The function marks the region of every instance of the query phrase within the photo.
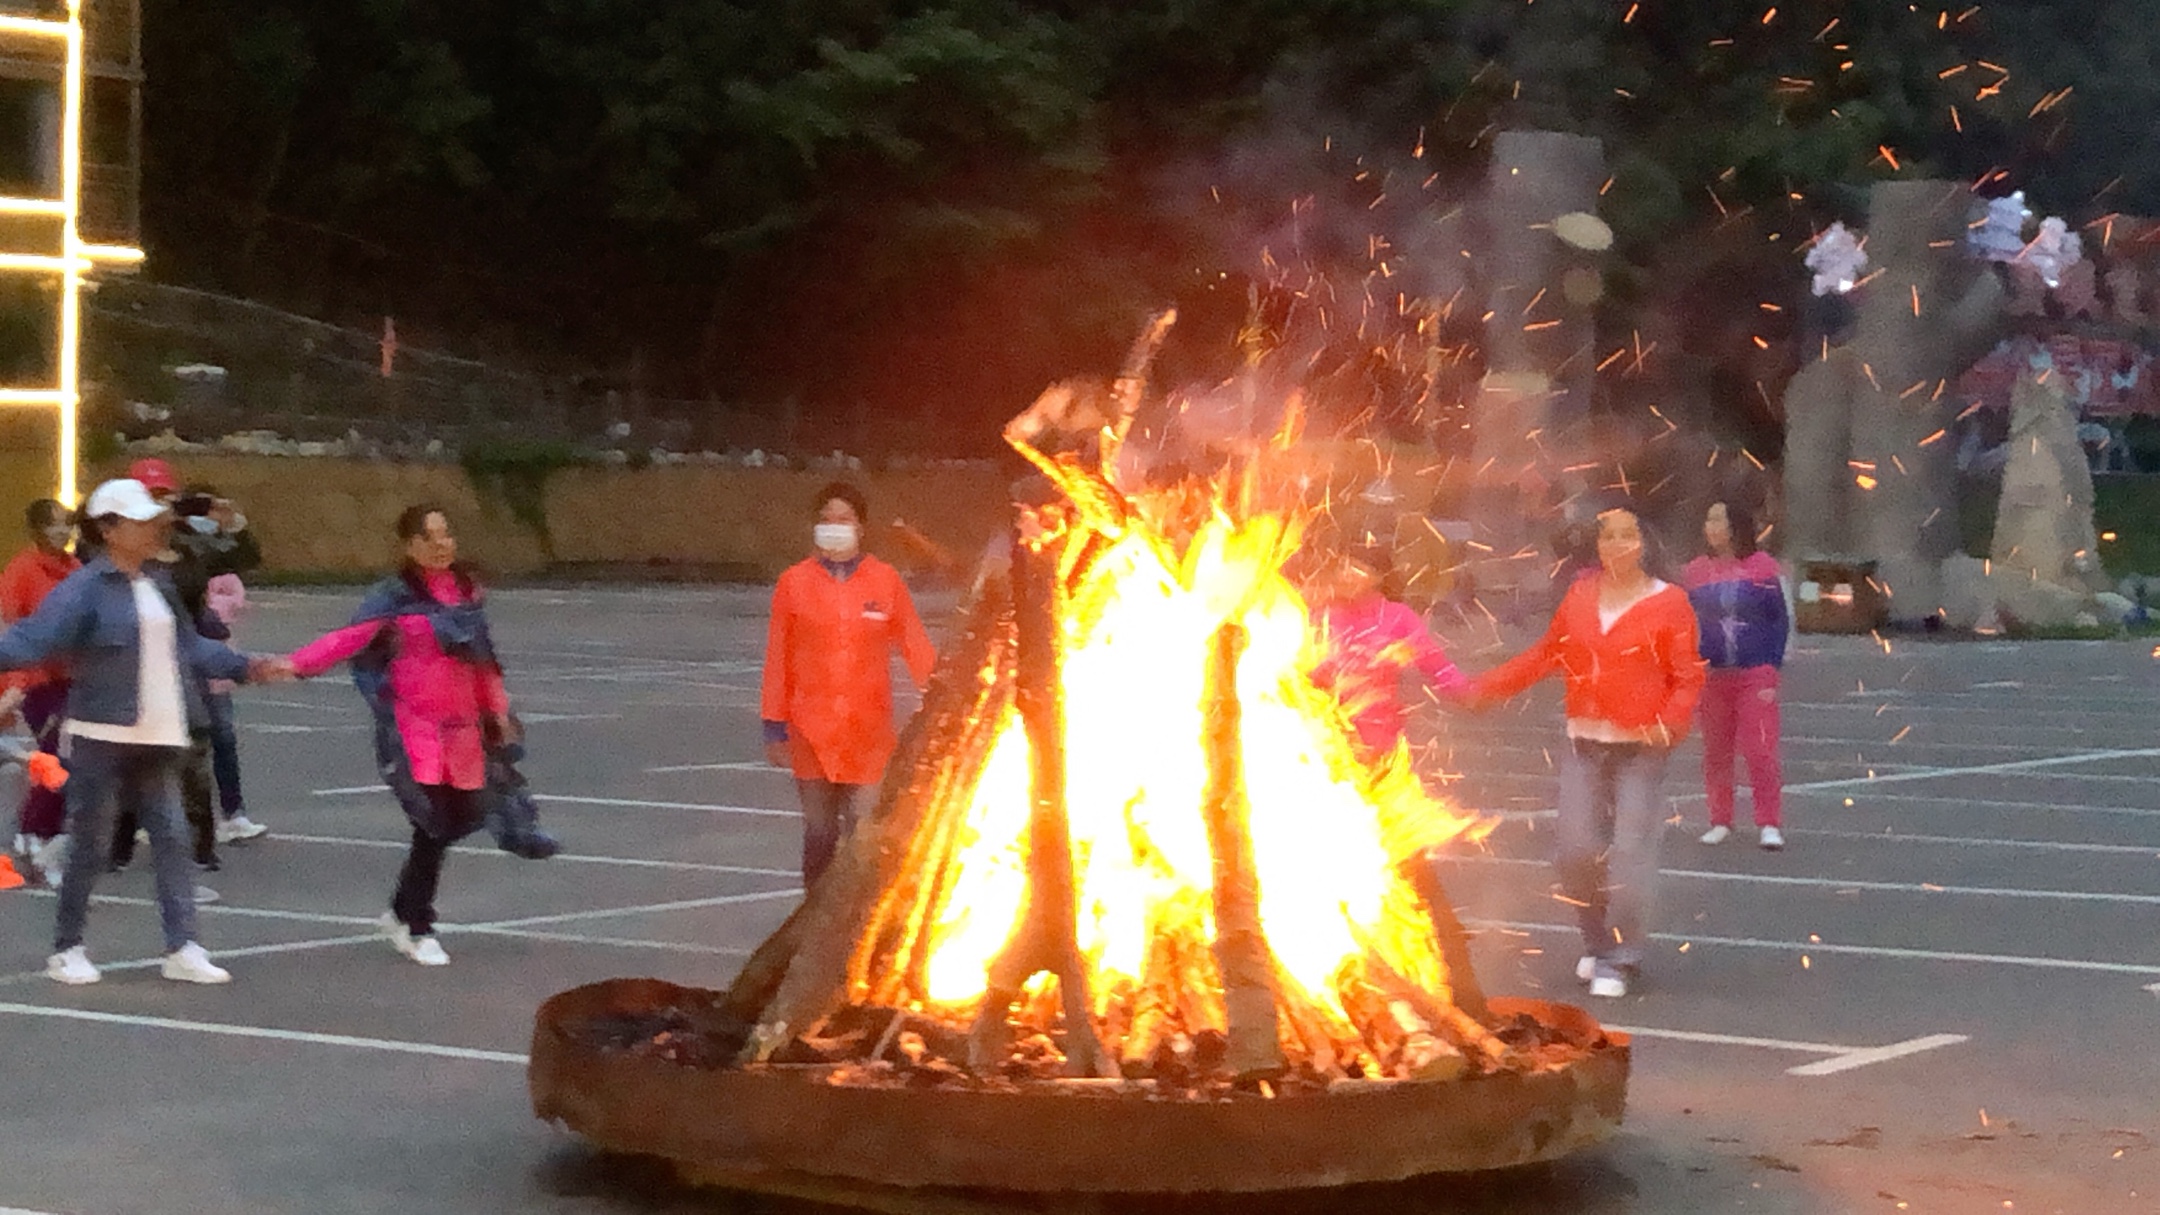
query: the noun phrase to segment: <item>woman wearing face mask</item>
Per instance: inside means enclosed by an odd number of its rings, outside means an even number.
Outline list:
[[[860,549],[868,511],[862,492],[847,483],[833,483],[817,494],[812,556],[783,572],[773,594],[763,681],[761,711],[767,762],[793,770],[805,819],[801,861],[805,886],[813,884],[831,861],[842,838],[852,829],[865,790],[877,784],[896,743],[889,672],[890,653],[900,651],[918,688],[928,680],[936,655],[898,571]]]
[[[1644,537],[1636,514],[1617,508],[1598,515],[1598,569],[1580,577],[1567,591],[1545,635],[1528,650],[1472,682],[1479,704],[1508,699],[1555,672],[1564,676],[1567,745],[1561,752],[1555,863],[1564,900],[1577,909],[1584,950],[1575,972],[1596,997],[1623,997],[1646,955],[1660,840],[1668,810],[1660,786],[1671,749],[1685,734],[1705,679],[1692,608],[1684,592],[1654,577],[1643,565]]]
[[[484,822],[488,743],[519,736],[484,612],[484,594],[469,568],[457,560],[457,541],[445,513],[431,505],[405,509],[394,526],[405,555],[401,571],[370,589],[350,626],[327,634],[292,654],[292,667],[309,678],[350,659],[356,684],[376,717],[375,750],[380,769],[412,826],[412,839],[383,928],[395,950],[423,966],[443,966],[450,961],[435,935],[436,899],[443,861],[451,845],[478,829]]]

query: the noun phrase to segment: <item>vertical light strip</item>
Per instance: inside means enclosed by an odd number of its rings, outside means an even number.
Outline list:
[[[62,199],[65,210],[63,256],[69,264],[62,272],[59,340],[56,499],[72,507],[78,504],[81,308],[83,247],[79,229],[86,53],[81,0],[68,0],[67,63],[63,84],[65,95],[62,140]]]

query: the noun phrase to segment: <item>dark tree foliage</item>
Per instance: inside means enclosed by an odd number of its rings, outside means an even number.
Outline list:
[[[1378,181],[1426,177],[1433,209],[1477,173],[1492,131],[1511,125],[1578,131],[1605,138],[1614,178],[1604,210],[1621,234],[1612,325],[1712,296],[1718,309],[1798,295],[1797,243],[1894,172],[1979,177],[1997,167],[2057,210],[2160,210],[2160,87],[2145,0],[2027,0],[1970,11],[1834,0],[1466,0],[932,0],[145,0],[150,114],[146,220],[155,274],[354,322],[394,313],[405,331],[488,357],[563,370],[624,367],[635,349],[665,394],[897,417],[916,427],[973,434],[1058,373],[1112,362],[1139,314],[1165,297],[1233,330],[1246,297],[1222,272],[1256,272],[1255,251],[1293,197],[1355,208]],[[1764,421],[1720,342],[1775,329],[1708,337],[1695,353],[1706,394]],[[2035,118],[2027,111],[2066,85],[2074,91]],[[1418,209],[1396,205],[1388,222],[1414,225]]]

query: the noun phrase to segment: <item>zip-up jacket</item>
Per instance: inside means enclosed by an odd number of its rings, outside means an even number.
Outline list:
[[[1707,675],[1697,647],[1696,621],[1686,594],[1670,585],[1627,609],[1606,632],[1599,618],[1600,573],[1579,577],[1566,593],[1545,635],[1527,650],[1473,681],[1474,692],[1482,699],[1508,699],[1556,671],[1565,677],[1565,712],[1569,719],[1605,721],[1629,730],[1662,725],[1675,742],[1686,733]]]
[[[1721,670],[1783,665],[1790,623],[1777,563],[1769,554],[1758,551],[1743,559],[1697,557],[1688,564],[1683,576],[1698,619],[1701,653],[1712,669]]]

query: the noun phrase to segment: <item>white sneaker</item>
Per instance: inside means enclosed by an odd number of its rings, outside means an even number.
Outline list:
[[[228,843],[255,839],[267,833],[269,829],[265,826],[255,822],[244,814],[237,814],[230,818],[220,820],[216,827],[216,838],[219,843]]]
[[[1612,976],[1601,976],[1592,979],[1589,989],[1590,994],[1596,997],[1614,999],[1626,996],[1628,991],[1627,983],[1623,978]]]
[[[87,985],[100,981],[101,975],[98,969],[88,960],[85,948],[79,945],[49,957],[46,974],[51,980],[68,985]]]
[[[440,966],[448,964],[449,958],[435,937],[431,935],[415,938],[407,925],[398,920],[394,913],[385,913],[380,921],[384,934],[396,951],[424,966]]]
[[[30,855],[31,864],[38,870],[47,886],[57,891],[64,875],[69,843],[69,835],[61,834],[52,837],[34,848]]]
[[[34,842],[32,836],[19,832],[13,837],[12,854],[25,856],[30,855],[34,849]]]
[[[161,972],[164,978],[175,981],[211,985],[230,983],[232,977],[230,972],[216,966],[198,943],[189,942],[180,949],[169,954],[164,959]]]
[[[193,893],[194,902],[198,905],[207,905],[219,903],[222,897],[214,888],[199,884],[194,886]]]
[[[1785,842],[1781,830],[1777,827],[1764,827],[1760,829],[1759,838],[1760,845],[1763,849],[1771,851],[1779,851],[1784,848]]]
[[[1722,825],[1714,825],[1698,839],[1701,844],[1714,846],[1723,843],[1732,833],[1729,827]]]
[[[1576,978],[1583,982],[1589,982],[1595,977],[1597,960],[1595,956],[1585,955],[1578,960],[1575,969]]]

